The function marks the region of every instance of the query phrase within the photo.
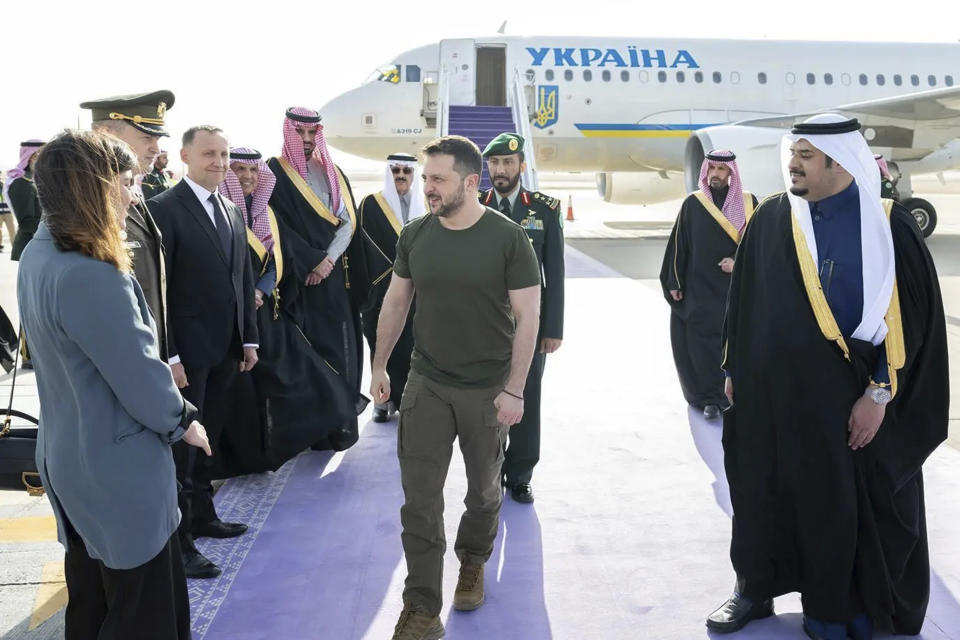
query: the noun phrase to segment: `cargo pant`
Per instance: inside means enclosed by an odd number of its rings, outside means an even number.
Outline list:
[[[403,597],[404,603],[420,605],[432,615],[439,615],[442,605],[443,558],[446,548],[443,517],[444,505],[443,490],[451,458],[454,440],[458,438],[465,464],[468,488],[464,502],[466,509],[462,516],[454,548],[461,563],[484,564],[491,555],[499,523],[499,513],[503,498],[500,475],[508,427],[499,424],[493,402],[503,386],[484,389],[463,389],[440,384],[411,370],[402,398],[398,431],[398,452],[405,502],[401,510],[402,542],[408,570]]]

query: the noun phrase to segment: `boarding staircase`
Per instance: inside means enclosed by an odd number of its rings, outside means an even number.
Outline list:
[[[527,169],[522,178],[523,185],[530,190],[538,190],[538,184],[534,148],[530,126],[532,114],[528,106],[528,93],[532,95],[532,85],[523,81],[518,70],[515,70],[506,107],[490,106],[456,105],[449,104],[449,92],[445,74],[441,75],[437,108],[437,127],[439,135],[459,135],[470,138],[482,151],[494,137],[503,132],[516,132],[527,141],[525,157]],[[481,190],[489,189],[492,185],[484,162],[480,185]]]

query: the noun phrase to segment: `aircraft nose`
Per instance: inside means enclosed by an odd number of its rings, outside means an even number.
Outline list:
[[[358,95],[359,89],[355,89],[335,97],[323,106],[320,112],[324,126],[325,135],[329,138],[352,138],[361,136],[365,133],[364,118],[372,116],[368,111],[371,105],[361,105],[362,101]]]

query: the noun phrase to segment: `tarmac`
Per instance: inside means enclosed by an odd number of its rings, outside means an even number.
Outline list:
[[[566,222],[567,297],[565,339],[559,352],[549,357],[544,381],[542,457],[534,478],[535,505],[522,505],[505,498],[495,552],[486,569],[486,605],[472,613],[455,612],[450,605],[458,566],[452,548],[466,485],[462,460],[455,452],[445,492],[448,551],[444,580],[446,637],[454,640],[637,639],[674,640],[709,637],[703,618],[729,595],[734,578],[728,557],[731,509],[723,471],[719,422],[708,422],[683,402],[671,357],[667,308],[655,279],[678,202],[639,208],[606,204],[580,180],[542,186],[565,203],[573,195],[574,219]],[[400,611],[405,570],[399,536],[399,509],[402,498],[395,452],[396,422],[372,423],[369,412],[362,414],[360,443],[340,454],[305,452],[277,471],[226,481],[216,497],[223,519],[249,523],[248,534],[230,541],[203,541],[205,552],[225,569],[220,579],[190,582],[195,640],[323,639],[338,640],[389,638]],[[13,482],[0,489],[0,637],[11,640],[62,639],[65,595],[61,557],[47,498],[29,496]],[[933,590],[921,639],[960,639],[960,445],[956,427],[960,412],[951,410],[951,438],[924,466]],[[939,207],[941,222],[929,243],[937,264],[946,305],[951,361],[960,362],[960,195],[939,192],[930,198]],[[793,594],[776,599],[776,616],[751,624],[734,638],[801,639],[799,598]],[[16,323],[15,264],[0,253],[0,303]],[[38,401],[32,372],[20,372],[14,407],[36,415]],[[6,400],[12,376],[0,376],[0,397]],[[376,183],[357,181],[357,195],[378,189]],[[951,380],[960,381],[955,364]]]

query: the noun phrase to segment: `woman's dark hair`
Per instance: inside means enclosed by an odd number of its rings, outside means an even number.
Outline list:
[[[122,271],[131,272],[131,257],[126,247],[122,219],[127,213],[121,210],[120,176],[123,172],[137,169],[137,157],[127,144],[116,138],[93,131],[67,130],[55,137],[39,152],[34,168],[34,176],[44,220],[57,247],[62,251],[78,251],[95,259],[110,263]]]

